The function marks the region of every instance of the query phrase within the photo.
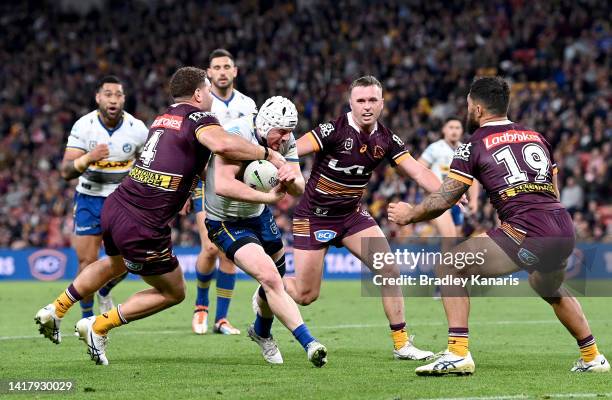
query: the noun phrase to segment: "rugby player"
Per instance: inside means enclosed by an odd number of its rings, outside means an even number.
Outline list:
[[[431,171],[413,158],[404,147],[402,140],[378,120],[383,109],[382,85],[374,76],[365,76],[356,80],[350,85],[349,100],[351,111],[330,122],[321,124],[300,138],[297,143],[299,157],[315,152],[315,161],[303,196],[295,210],[293,221],[295,277],[285,278],[287,290],[298,304],[308,305],[319,297],[325,255],[329,246],[345,247],[371,269],[373,268],[370,253],[375,252],[390,252],[388,242],[376,222],[360,204],[361,199],[372,173],[384,160],[388,160],[400,173],[413,179],[429,193],[438,190],[441,182]],[[382,300],[384,311],[389,322],[394,346],[393,354],[396,359],[423,359],[432,356],[433,352],[417,350],[408,334],[404,314],[404,300],[399,286],[388,287],[382,286]],[[382,270],[382,274],[391,277],[399,276],[399,268],[394,264],[388,264]],[[371,239],[367,248],[362,248],[362,240]]]
[[[144,123],[123,110],[125,98],[122,82],[116,76],[105,76],[97,85],[95,98],[98,108],[77,120],[72,129],[68,139],[61,167],[61,174],[64,179],[69,180],[79,177],[74,200],[74,235],[72,241],[79,262],[77,276],[88,265],[97,260],[102,240],[100,220],[102,208],[106,198],[112,193],[128,173],[146,141],[148,130]],[[109,311],[113,306],[110,290],[126,276],[122,275],[108,283],[97,292],[100,314]],[[80,300],[83,319],[93,315],[93,294]]]
[[[414,207],[404,203],[391,203],[388,209],[390,220],[402,225],[436,218],[454,205],[476,179],[483,185],[501,221],[501,226],[462,243],[452,251],[461,252],[486,251],[487,262],[482,265],[473,264],[460,269],[450,268],[452,275],[463,277],[478,275],[482,277],[495,277],[509,274],[522,269],[528,271],[530,286],[550,305],[560,321],[577,341],[581,357],[570,370],[574,372],[605,372],[611,369],[604,355],[600,354],[586,318],[577,300],[562,286],[567,257],[572,253],[575,242],[574,228],[570,215],[559,202],[556,167],[551,146],[542,135],[509,120],[507,116],[510,94],[509,83],[498,77],[485,77],[474,80],[467,98],[468,108],[467,131],[475,130],[469,142],[459,147],[455,153],[449,173],[439,190],[425,198],[422,203]],[[468,318],[470,307],[468,293],[465,288],[455,287],[451,296],[442,288],[443,302],[448,322],[448,347],[436,361],[416,369],[417,375],[470,374],[474,372],[475,365],[468,347]]]
[[[129,175],[107,199],[104,205],[101,223],[105,250],[110,259],[110,267],[106,262],[97,261],[87,267],[55,301],[37,312],[35,319],[41,333],[55,343],[61,342],[60,324],[64,315],[75,302],[99,289],[108,281],[128,271],[139,275],[152,287],[137,293],[107,313],[79,320],[75,330],[87,346],[91,359],[98,364],[107,365],[106,349],[109,330],[156,313],[181,302],[185,296],[185,285],[182,271],[172,250],[170,224],[190,196],[213,151],[227,158],[245,160],[268,159],[279,168],[285,163],[284,158],[274,150],[250,142],[225,132],[214,115],[209,112],[212,102],[209,83],[204,70],[192,67],[178,69],[169,81],[170,92],[176,103],[172,105],[152,123],[148,139],[138,160]]]
[[[280,231],[269,208],[263,204],[273,204],[284,197],[285,191],[294,196],[300,196],[304,191],[305,182],[300,170],[295,140],[292,134],[298,120],[297,110],[291,101],[277,95],[266,100],[258,113],[240,118],[225,126],[226,130],[253,142],[278,150],[289,162],[278,171],[279,183],[270,193],[263,193],[251,188],[239,179],[243,171],[243,163],[228,160],[220,156],[214,156],[207,172],[205,191],[206,223],[210,239],[238,266],[257,280],[261,285],[254,295],[255,323],[248,328],[248,336],[261,347],[263,357],[268,363],[279,364],[284,361],[271,332],[273,317],[277,316],[307,352],[308,359],[319,368],[326,363],[327,348],[313,338],[302,319],[297,306],[284,289],[282,280],[285,270],[285,254]]]
[[[213,332],[229,335],[240,334],[240,330],[232,326],[227,317],[236,279],[236,266],[209,240],[205,224],[206,213],[203,207],[203,183],[201,180],[193,194],[193,207],[196,213],[196,220],[201,241],[201,250],[196,260],[197,294],[194,313],[192,319],[192,331],[197,334],[205,334],[208,329],[209,289],[211,281],[216,276],[216,287],[217,297],[214,328]],[[234,119],[249,115],[253,115],[257,110],[255,102],[249,97],[234,88],[234,84],[238,71],[231,53],[224,49],[215,49],[209,56],[208,76],[211,81],[211,93],[213,97],[213,101],[211,110],[222,125]],[[215,271],[216,259],[219,259],[219,269]]]

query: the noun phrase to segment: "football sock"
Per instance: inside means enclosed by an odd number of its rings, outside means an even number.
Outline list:
[[[78,301],[82,299],[82,297],[76,290],[72,284],[64,291],[60,294],[54,302],[56,315],[57,317],[62,318],[69,309]]]
[[[316,340],[315,339],[310,333],[306,325],[302,324],[292,331],[292,333],[305,350],[307,350],[307,346],[312,342]]]
[[[115,286],[127,277],[127,272],[122,275],[108,282],[105,286],[101,288],[98,292],[101,296],[106,297]]]
[[[594,360],[599,353],[595,340],[593,336],[594,335],[590,335],[585,338],[577,341],[580,351],[582,359],[586,362],[590,362]]]
[[[464,357],[468,355],[468,340],[469,332],[468,328],[459,328],[456,327],[448,329],[448,350],[454,354],[460,356]]]
[[[216,285],[217,296],[217,300],[215,322],[219,321],[227,317],[229,307],[233,294],[233,290],[235,286],[236,278],[236,274],[228,274],[218,269]]]
[[[403,322],[399,324],[390,324],[391,334],[393,341],[395,350],[398,350],[403,347],[408,341],[408,333],[406,329],[406,324],[407,323]]]
[[[208,295],[210,286],[210,283],[213,278],[215,274],[215,270],[208,274],[202,274],[196,270],[197,282],[197,291],[196,306],[204,306],[209,307],[209,299]]]
[[[256,318],[254,324],[254,330],[257,335],[263,338],[269,338],[271,335],[271,329],[273,322],[273,317],[269,318],[263,317],[256,313]]]
[[[127,323],[121,314],[120,309],[121,305],[119,305],[112,309],[107,313],[102,314],[97,316],[93,324],[92,328],[95,333],[99,335],[107,335],[108,331],[112,329]]]
[[[81,300],[80,303],[82,314],[82,318],[87,318],[93,316],[93,307],[94,303],[93,299],[89,301]]]

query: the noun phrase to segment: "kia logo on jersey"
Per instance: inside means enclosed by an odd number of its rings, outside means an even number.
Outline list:
[[[319,230],[314,232],[315,239],[320,242],[327,242],[335,238],[337,234],[335,231],[329,230]]]

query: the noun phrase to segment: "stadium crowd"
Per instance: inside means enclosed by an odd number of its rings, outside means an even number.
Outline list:
[[[43,8],[35,1],[1,6],[0,55],[0,247],[65,246],[71,241],[74,182],[67,183],[59,175],[59,165],[72,123],[95,106],[93,83],[104,74],[114,73],[126,81],[126,110],[148,123],[170,103],[165,83],[179,65],[206,66],[209,51],[220,46],[233,52],[240,71],[236,87],[260,103],[270,95],[283,95],[294,101],[301,115],[297,136],[345,110],[347,84],[360,75],[373,74],[385,84],[385,123],[407,142],[416,158],[430,142],[438,139],[441,122],[450,115],[465,117],[467,89],[474,75],[499,74],[513,81],[510,117],[544,134],[554,146],[563,204],[572,211],[579,239],[609,239],[612,233],[611,177],[612,91],[610,72],[612,56],[611,10],[607,2],[592,0],[456,2],[430,1],[272,1],[205,2],[164,0],[148,2],[97,1],[104,7],[82,14],[64,9],[49,1]],[[430,223],[400,228],[386,221],[386,205],[392,198],[417,203],[422,195],[412,183],[397,176],[391,168],[381,168],[364,201],[389,235],[435,235]],[[176,245],[197,245],[199,241],[193,215],[177,220],[175,231]],[[466,232],[483,231],[495,223],[492,206],[485,200],[476,215],[468,216]],[[279,224],[290,242],[290,211],[296,200],[287,197],[276,209]]]

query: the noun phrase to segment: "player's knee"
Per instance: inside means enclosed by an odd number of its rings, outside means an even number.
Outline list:
[[[276,292],[284,290],[282,279],[275,268],[267,270],[259,275],[259,279],[260,283],[265,290],[271,290]]]
[[[311,290],[307,291],[302,291],[298,294],[298,298],[293,300],[295,300],[299,305],[305,306],[309,305],[317,300],[319,296],[319,292],[314,290]]]
[[[204,256],[206,257],[215,258],[219,255],[219,250],[213,243],[209,242],[207,242],[203,247]]]

